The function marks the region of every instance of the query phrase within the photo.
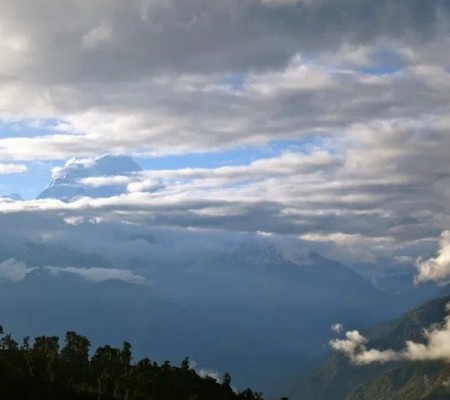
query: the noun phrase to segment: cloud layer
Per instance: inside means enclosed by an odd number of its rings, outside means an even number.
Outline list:
[[[223,159],[223,167],[182,168],[145,171],[132,177],[87,177],[82,184],[93,186],[126,184],[127,193],[106,199],[82,199],[70,205],[50,200],[19,203],[0,201],[0,216],[23,214],[57,215],[69,225],[105,221],[165,225],[186,228],[260,232],[293,236],[314,243],[326,254],[348,263],[413,264],[419,255],[430,261],[419,261],[418,281],[447,278],[445,255],[432,258],[438,236],[449,228],[450,167],[447,150],[450,146],[450,55],[441,50],[450,44],[450,6],[442,0],[346,0],[342,1],[310,0],[155,0],[64,2],[16,0],[0,3],[0,48],[5,60],[0,67],[0,120],[0,175],[19,173],[33,179],[35,163],[60,162],[75,157],[86,158],[107,152],[147,157],[206,153],[220,157],[228,149],[266,148],[266,154],[237,163]]]
[[[415,163],[408,162],[410,152],[403,149],[409,135],[406,131],[403,140],[397,139],[397,133],[385,136],[386,140],[395,140],[397,149],[391,157],[378,142],[373,143],[370,135],[364,148],[349,146],[338,153],[330,148],[311,145],[308,151],[287,151],[277,156],[257,160],[246,165],[211,168],[187,168],[168,170],[148,170],[125,176],[99,176],[80,178],[80,184],[97,188],[114,185],[126,188],[124,194],[103,198],[82,198],[70,203],[49,199],[22,202],[0,201],[0,215],[61,215],[61,220],[70,225],[106,221],[120,221],[144,225],[167,225],[186,228],[218,229],[239,232],[265,232],[270,234],[289,235],[317,244],[328,255],[348,263],[375,263],[390,255],[390,262],[409,263],[413,265],[416,257],[433,250],[433,240],[446,226],[445,198],[438,195],[441,186],[435,184],[443,173],[435,170],[440,159],[435,155],[432,159],[433,167],[417,169],[414,165],[430,157],[424,150],[431,145],[429,141],[423,143],[423,156],[418,154]]]
[[[448,98],[449,75],[446,68],[450,59],[440,50],[448,44],[448,24],[450,9],[443,1],[365,1],[348,0],[340,2],[322,1],[197,0],[181,1],[134,0],[130,2],[95,0],[84,5],[72,0],[57,5],[47,0],[26,4],[21,1],[3,3],[0,7],[2,34],[0,45],[7,60],[0,69],[3,97],[0,114],[5,119],[26,119],[43,133],[31,137],[21,134],[0,139],[0,158],[5,159],[66,159],[75,155],[99,154],[106,151],[160,154],[206,151],[319,134],[349,132],[362,124],[426,116],[430,112],[445,115]]]
[[[26,165],[20,164],[10,164],[0,163],[0,175],[9,174],[14,174],[27,172],[28,168],[27,169]]]

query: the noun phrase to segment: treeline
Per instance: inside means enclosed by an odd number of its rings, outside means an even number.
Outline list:
[[[128,342],[124,342],[122,348],[115,348],[108,345],[103,346],[90,353],[91,342],[86,337],[73,332],[66,332],[64,346],[61,347],[57,336],[37,336],[31,344],[29,337],[24,338],[20,345],[11,335],[3,335],[3,330],[0,326],[0,398],[19,400],[25,399],[48,400],[214,400],[263,400],[262,394],[249,389],[236,393],[231,386],[231,376],[226,373],[220,383],[211,377],[202,377],[190,366],[188,358],[184,359],[179,367],[173,366],[167,361],[160,365],[146,358],[133,364],[131,346]]]

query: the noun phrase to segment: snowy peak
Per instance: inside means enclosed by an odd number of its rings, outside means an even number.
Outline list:
[[[65,201],[72,201],[84,196],[96,198],[103,197],[108,197],[121,194],[125,191],[124,185],[114,185],[98,187],[93,187],[85,185],[81,182],[82,179],[91,177],[127,175],[142,171],[141,167],[131,157],[118,155],[107,154],[96,158],[80,159],[73,158],[67,161],[63,167],[58,167],[53,170],[52,180],[49,186],[37,197],[38,199],[51,198],[59,199]]]
[[[16,193],[11,193],[13,194],[1,195],[0,194],[0,199],[6,199],[14,201],[23,201],[23,199],[20,195]]]
[[[63,183],[75,183],[80,179],[90,177],[124,175],[134,172],[143,171],[140,167],[132,158],[125,156],[120,156],[107,154],[102,156],[90,159],[77,159],[73,158],[67,161],[64,167],[56,168],[53,171],[51,187]]]
[[[240,243],[234,254],[234,258],[241,262],[252,264],[257,264],[261,265],[277,263],[277,262],[284,261],[284,258],[281,251],[275,246],[275,244],[268,241],[262,240],[248,239]]]

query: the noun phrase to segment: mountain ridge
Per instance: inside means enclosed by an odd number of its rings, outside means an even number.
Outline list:
[[[95,198],[104,197],[108,197],[126,192],[126,185],[122,184],[112,184],[99,187],[90,186],[82,183],[82,179],[94,177],[128,176],[134,173],[141,172],[142,168],[129,156],[109,154],[105,154],[91,159],[79,159],[73,158],[67,161],[63,167],[54,168],[53,172],[52,179],[48,187],[41,192],[36,199],[41,199],[54,198],[69,202],[85,196]]]
[[[375,400],[382,399],[399,400],[436,399],[441,397],[429,397],[441,391],[439,384],[443,382],[440,376],[442,371],[450,377],[450,365],[440,362],[403,362],[380,364],[362,365],[358,366],[354,365],[341,353],[334,353],[311,374],[304,377],[290,393],[289,399],[298,400]],[[366,331],[365,335],[369,340],[368,347],[382,350],[391,349],[398,351],[404,348],[405,342],[409,340],[419,343],[425,343],[425,338],[423,332],[427,328],[443,322],[447,314],[446,305],[450,300],[450,296],[443,296],[428,302],[412,310],[399,319],[378,326]],[[431,373],[430,378],[434,382],[432,390],[423,390],[423,398],[417,392],[423,389],[422,380]],[[450,397],[450,392],[445,395]]]

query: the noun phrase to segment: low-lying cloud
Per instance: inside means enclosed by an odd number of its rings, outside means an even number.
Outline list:
[[[146,278],[142,276],[134,274],[132,271],[126,270],[102,268],[95,267],[89,268],[61,267],[45,267],[46,270],[55,275],[67,274],[71,274],[79,276],[90,282],[103,282],[113,280],[118,280],[137,285],[143,284],[147,282]]]
[[[6,281],[19,282],[25,279],[26,275],[34,270],[36,268],[28,268],[26,263],[17,260],[13,258],[4,261],[0,263],[0,280]]]
[[[28,170],[27,166],[23,164],[10,164],[0,163],[0,175],[14,174],[18,174],[27,172]]]
[[[445,318],[442,326],[424,330],[425,344],[410,341],[406,341],[404,350],[396,351],[390,349],[382,350],[367,348],[368,340],[357,331],[348,331],[345,335],[345,339],[335,339],[330,342],[331,347],[335,350],[344,354],[354,363],[358,365],[363,365],[375,363],[383,363],[395,361],[441,361],[450,362],[450,315]],[[450,311],[450,302],[447,306],[447,311]]]
[[[437,256],[435,258],[425,259],[419,258],[417,261],[418,274],[415,279],[416,283],[420,283],[428,281],[441,281],[450,278],[450,231],[447,230],[442,233]]]
[[[114,268],[106,268],[94,267],[90,268],[72,267],[56,267],[52,266],[40,267],[28,267],[25,262],[11,258],[0,263],[0,281],[20,282],[24,280],[28,274],[40,269],[48,272],[52,275],[59,276],[66,274],[70,274],[78,276],[90,282],[98,283],[113,280],[119,280],[130,284],[141,285],[148,282],[147,278],[136,274],[129,270],[126,270]]]
[[[342,333],[344,329],[344,325],[341,323],[336,323],[331,326],[332,331],[336,333]]]
[[[391,350],[385,350],[381,351],[376,349],[368,349],[366,346],[368,340],[355,330],[346,332],[345,339],[335,339],[330,342],[331,347],[335,350],[343,353],[347,356],[356,364],[368,364],[376,362],[384,363],[387,362],[401,359],[400,355]]]

